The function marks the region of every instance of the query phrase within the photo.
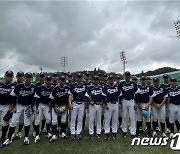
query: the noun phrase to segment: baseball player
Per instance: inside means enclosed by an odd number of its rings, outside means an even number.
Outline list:
[[[162,87],[163,85],[166,90],[169,88],[170,88],[170,81],[169,83],[170,79],[169,81],[169,75],[165,74],[163,76],[164,84],[163,82]],[[169,112],[166,112],[166,124],[167,130],[166,128],[166,133],[170,133],[170,129],[169,118]],[[167,105],[168,104],[166,101],[166,105]],[[166,107],[167,110],[167,106]],[[167,99],[167,101],[168,101],[168,100]]]
[[[137,86],[134,82],[129,79],[131,79],[131,75],[129,71],[125,72],[125,81],[121,82],[119,86],[119,87],[122,92],[123,97],[122,102],[122,125],[123,137],[126,137],[127,135],[127,128],[128,112],[129,112],[130,117],[131,129],[130,131],[132,139],[135,137],[136,133],[135,115],[135,110],[137,109],[138,105],[136,104],[134,99],[136,91],[137,91]]]
[[[160,86],[159,79],[160,78],[153,78],[153,82],[154,84],[152,88],[153,92],[152,99],[153,97],[152,109],[153,125],[153,132],[152,136],[154,137],[157,136],[156,129],[156,128],[158,124],[157,119],[158,121],[158,115],[160,118],[161,132],[161,136],[164,137],[166,137],[165,130],[165,125],[166,109],[165,104],[167,101],[167,91],[161,84]]]
[[[14,140],[15,138],[20,139],[22,136],[22,132],[21,134],[24,124],[24,113],[22,113],[20,117],[19,124],[18,132],[15,134],[15,137]],[[20,71],[18,73],[17,71],[16,79],[18,79],[14,82],[15,84],[16,85],[24,82],[24,73]]]
[[[58,73],[54,72],[52,76],[52,84],[55,88],[56,85],[58,85]]]
[[[176,86],[176,80],[177,79],[173,78],[171,80],[171,85],[169,89],[168,90],[168,95],[169,99],[168,103],[169,102],[167,106],[167,110],[169,113],[170,130],[171,131],[170,136],[170,138],[172,138],[174,134],[174,124],[177,117],[178,119],[179,124],[180,122],[180,87],[178,86]]]
[[[146,77],[146,84],[149,86],[153,86],[151,84],[151,80],[153,80],[149,77]]]
[[[138,85],[138,89],[136,93],[137,103],[138,101],[138,106],[139,106],[137,110],[138,116],[137,123],[136,136],[139,136],[140,131],[140,127],[141,127],[143,122],[142,121],[143,118],[141,114],[142,110],[144,110],[148,112],[148,116],[145,118],[147,130],[148,130],[148,136],[150,137],[152,136],[151,133],[150,115],[152,99],[151,97],[153,93],[152,88],[150,86],[146,85],[146,80],[145,82],[146,78],[145,77],[141,77],[141,85]]]
[[[0,87],[0,114],[1,122],[2,130],[1,128],[2,133],[1,140],[2,144],[4,142],[6,138],[6,134],[8,130],[9,125],[9,121],[5,121],[3,118],[10,109],[11,111],[12,103],[12,96],[10,94],[13,89],[14,89],[15,85],[16,84],[12,83],[14,74],[12,71],[6,71],[4,76],[5,80]]]
[[[94,133],[94,123],[96,118],[96,134],[97,138],[101,139],[101,122],[102,110],[102,106],[101,104],[105,101],[106,97],[106,96],[103,92],[103,87],[99,85],[99,81],[98,76],[94,76],[93,79],[93,85],[89,87],[88,87],[87,91],[85,95],[89,104],[89,138],[92,139],[93,139]]]
[[[109,138],[110,128],[111,126],[112,130],[113,139],[118,139],[117,136],[117,132],[118,128],[117,124],[118,120],[119,108],[121,108],[121,100],[122,94],[118,86],[114,84],[114,78],[115,77],[111,76],[109,78],[109,83],[106,87],[105,89],[107,97],[105,104],[105,135],[106,135],[105,139],[108,140]],[[111,120],[112,118],[112,122]]]
[[[44,115],[46,122],[47,130],[47,134],[48,138],[51,138],[52,136],[50,132],[51,115],[51,111],[50,100],[49,98],[51,94],[53,87],[51,84],[51,77],[49,76],[48,75],[45,79],[45,84],[41,86],[37,87],[37,90],[35,95],[36,101],[36,105],[35,120],[35,131],[36,136],[34,140],[35,143],[39,142],[40,138],[39,133],[39,126],[42,114],[43,115]]]
[[[132,76],[132,80],[136,85],[137,83],[138,79],[137,81],[137,76]]]
[[[25,82],[17,85],[14,90],[12,90],[11,94],[13,97],[13,106],[12,110],[13,112],[12,121],[11,121],[9,130],[8,135],[8,139],[5,140],[1,146],[2,147],[4,147],[12,142],[12,135],[15,131],[15,129],[17,122],[18,122],[21,115],[24,111],[24,123],[25,133],[24,144],[28,145],[29,143],[29,138],[28,138],[30,127],[30,117],[28,114],[30,113],[26,113],[27,109],[32,108],[34,105],[34,96],[36,91],[36,87],[33,83],[32,85],[32,73],[29,72],[25,74]]]
[[[76,134],[77,139],[81,139],[82,138],[81,134],[82,130],[82,126],[85,107],[86,106],[87,108],[87,103],[85,101],[85,94],[87,90],[87,85],[82,82],[83,80],[82,74],[79,73],[77,77],[77,83],[73,84],[70,89],[69,107],[71,110],[71,122],[70,124],[71,136],[74,141],[75,137]],[[75,128],[75,125],[76,119],[78,116],[77,123],[77,128]]]
[[[50,138],[50,142],[55,141],[57,138],[56,134],[57,132],[58,117],[60,114],[61,120],[61,131],[59,135],[63,138],[67,138],[66,131],[66,127],[67,127],[66,123],[67,117],[67,112],[69,96],[69,87],[65,85],[66,78],[63,76],[61,76],[59,81],[59,85],[58,85],[52,90],[52,94],[50,95],[50,99],[52,99],[51,103],[52,107],[52,127],[53,135],[51,139]]]

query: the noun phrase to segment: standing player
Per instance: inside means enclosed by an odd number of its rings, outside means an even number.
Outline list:
[[[63,76],[62,76],[59,81],[59,85],[56,86],[52,91],[52,93],[50,97],[52,106],[52,127],[53,135],[51,139],[50,138],[50,142],[55,141],[57,139],[56,132],[57,134],[57,129],[58,117],[60,114],[61,120],[61,131],[59,135],[60,136],[63,138],[67,138],[66,131],[67,124],[66,126],[67,114],[68,102],[69,96],[68,91],[69,93],[69,87],[65,85],[66,78]]]
[[[28,145],[29,143],[29,138],[28,138],[30,127],[30,117],[26,114],[25,110],[30,107],[32,108],[34,104],[34,96],[36,91],[36,87],[33,83],[32,85],[32,73],[29,73],[29,72],[25,74],[25,82],[17,85],[13,91],[12,90],[11,94],[13,97],[13,107],[12,111],[13,111],[12,121],[11,121],[8,135],[8,139],[6,139],[4,143],[0,146],[3,147],[11,143],[12,141],[12,135],[15,131],[15,129],[17,122],[18,122],[21,115],[24,111],[24,121],[25,133],[24,144]]]
[[[121,100],[122,94],[118,86],[114,84],[114,78],[115,77],[111,76],[109,78],[109,83],[106,88],[107,102],[105,102],[105,135],[106,135],[105,139],[108,140],[109,138],[110,128],[111,126],[112,130],[113,139],[118,139],[117,136],[117,132],[118,128],[117,124],[118,120],[118,111],[120,107],[121,109]]]
[[[153,98],[152,108],[153,124],[153,137],[157,136],[156,129],[156,128],[158,125],[158,115],[160,118],[161,132],[161,136],[164,137],[166,137],[165,130],[165,125],[166,109],[165,104],[167,101],[167,92],[165,88],[161,85],[160,86],[159,79],[157,78],[153,78],[153,80],[154,84],[152,88],[153,92],[152,98]]]
[[[164,84],[163,82],[162,87],[163,85],[166,90],[170,88],[169,75],[165,74],[163,76]],[[169,118],[169,112],[166,112],[166,125],[167,129],[166,132],[169,133],[170,133],[170,129]],[[167,108],[167,104],[168,104],[166,101],[166,110]],[[168,101],[168,100],[167,99],[167,101]]]
[[[56,85],[58,85],[58,75],[55,71],[52,76],[52,84],[55,88]]]
[[[153,86],[151,84],[151,80],[153,80],[149,77],[146,77],[146,84],[149,86]]]
[[[122,104],[122,125],[123,137],[126,137],[127,133],[127,128],[128,112],[130,115],[131,129],[130,131],[132,139],[135,137],[136,133],[135,115],[135,110],[136,110],[138,105],[136,104],[134,99],[136,91],[137,91],[137,86],[134,82],[129,79],[131,79],[131,75],[130,72],[125,72],[125,81],[121,82],[119,86],[119,87],[122,92],[123,97]]]
[[[171,80],[171,86],[168,90],[169,102],[167,106],[167,111],[171,114],[169,114],[170,130],[171,130],[170,137],[171,139],[174,135],[174,124],[176,119],[178,118],[178,122],[180,123],[180,87],[176,86],[176,80],[177,79],[173,78]]]
[[[51,77],[49,76],[48,75],[45,79],[45,84],[37,88],[36,95],[35,93],[36,102],[35,109],[36,107],[35,118],[35,131],[36,136],[34,141],[35,143],[39,142],[40,138],[39,133],[39,126],[42,114],[43,115],[44,115],[46,122],[48,138],[51,138],[52,136],[50,132],[51,115],[51,111],[50,100],[49,98],[52,91],[53,87],[51,84]]]
[[[153,93],[152,88],[147,85],[146,84],[145,77],[141,77],[141,85],[138,86],[138,89],[136,95],[137,100],[139,108],[138,107],[137,114],[138,112],[137,126],[136,135],[139,136],[140,128],[141,127],[143,122],[142,123],[143,116],[142,118],[141,112],[144,110],[149,113],[148,114],[146,118],[145,117],[146,122],[146,126],[148,131],[148,136],[151,137],[151,130],[150,117],[151,107],[152,99],[151,97]]]
[[[101,104],[105,101],[105,97],[106,97],[104,93],[103,92],[103,87],[99,85],[99,80],[97,76],[94,76],[93,81],[93,85],[89,87],[88,88],[88,89],[85,96],[87,97],[87,102],[89,102],[89,138],[92,139],[93,139],[94,133],[94,124],[96,118],[96,132],[97,138],[101,138],[101,120],[102,112],[102,108]]]
[[[12,83],[14,74],[13,73],[12,71],[6,71],[4,76],[5,80],[5,81],[0,87],[0,114],[2,129],[1,128],[2,133],[1,140],[2,144],[4,142],[6,138],[6,134],[8,130],[9,125],[9,121],[5,121],[3,118],[9,110],[11,110],[12,105],[13,101],[12,100],[12,96],[10,94],[13,89],[14,89],[15,85],[16,84]]]
[[[81,134],[82,130],[82,126],[84,113],[85,107],[87,107],[87,105],[85,101],[85,94],[87,90],[87,89],[86,85],[81,81],[83,81],[82,74],[78,74],[77,79],[77,83],[73,84],[70,89],[69,108],[70,106],[71,112],[71,121],[70,126],[71,132],[71,136],[74,141],[75,137],[75,133],[78,139],[80,139],[82,138]],[[75,127],[76,118],[78,118],[77,121],[77,130]]]

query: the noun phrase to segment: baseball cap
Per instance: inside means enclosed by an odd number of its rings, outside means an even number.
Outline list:
[[[23,77],[24,75],[25,74],[21,71],[17,72],[17,75],[15,76],[19,77]]]
[[[171,82],[176,82],[177,81],[176,78],[171,78]]]
[[[65,76],[61,76],[59,79],[62,81],[65,81],[66,80]]]
[[[73,76],[70,72],[68,75],[68,77],[72,77]]]
[[[131,75],[129,71],[127,71],[124,73],[126,76],[130,76]]]
[[[77,75],[78,78],[81,78],[82,76],[81,72],[80,74],[79,72]]]
[[[137,76],[132,76],[132,80],[137,80]]]
[[[149,77],[146,77],[146,80],[153,80]]]
[[[101,75],[101,73],[98,73],[99,78]]]
[[[85,74],[86,76],[90,76],[89,72],[86,72]]]
[[[27,72],[25,75],[25,77],[30,78],[32,78],[32,73],[31,72]]]
[[[56,72],[54,72],[53,75],[53,77],[58,77],[58,73]]]
[[[14,76],[14,73],[10,70],[9,70],[5,72],[5,76],[12,77]]]
[[[114,78],[111,74],[109,77],[109,80],[115,79]]]
[[[142,76],[140,80],[146,80],[146,77]]]
[[[108,77],[108,75],[106,74],[104,74],[103,77]]]
[[[94,76],[93,79],[94,80],[98,80],[99,79],[98,76]]]
[[[45,73],[43,72],[42,71],[39,75],[39,77],[45,77]]]
[[[117,77],[115,78],[120,80],[120,76],[115,76]]]
[[[50,81],[52,80],[52,77],[50,76],[46,76],[45,80]]]
[[[155,77],[154,79],[153,77],[153,82],[159,82],[159,78]]]
[[[168,74],[164,74],[163,77],[164,78],[169,78],[169,75]]]

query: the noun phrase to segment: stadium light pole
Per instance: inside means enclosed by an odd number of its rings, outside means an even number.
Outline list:
[[[180,39],[180,21],[178,21],[174,23],[177,35],[177,38]]]
[[[61,58],[61,65],[63,68],[63,72],[65,72],[65,69],[68,64],[68,57],[64,57],[66,56],[62,57]]]
[[[125,66],[127,62],[126,58],[125,53],[123,50],[121,53],[120,51],[120,58],[123,64],[123,75],[125,72]]]
[[[39,67],[41,74],[43,70],[43,68],[42,67]]]

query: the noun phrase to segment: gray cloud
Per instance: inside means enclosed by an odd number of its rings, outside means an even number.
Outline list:
[[[16,71],[20,70],[25,71],[39,71],[39,66],[43,67],[45,71],[62,71],[60,64],[60,56],[68,56],[69,60],[69,64],[67,70],[72,71],[88,69],[90,70],[96,67],[99,67],[109,72],[113,71],[122,72],[122,65],[119,56],[119,52],[125,50],[128,62],[126,68],[134,73],[164,66],[180,67],[179,61],[180,53],[180,42],[176,38],[176,34],[173,23],[179,19],[179,13],[180,3],[176,1],[172,2],[154,1],[144,2],[146,1],[112,1],[114,2],[102,1],[97,2],[91,1],[63,1],[44,2],[41,1],[37,2],[0,2],[0,57],[2,69],[0,70],[0,74],[3,74],[5,70],[10,69]]]

